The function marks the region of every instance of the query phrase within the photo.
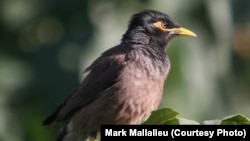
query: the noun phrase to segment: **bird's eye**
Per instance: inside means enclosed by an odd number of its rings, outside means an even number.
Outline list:
[[[162,22],[161,26],[166,29],[167,29],[167,23],[166,22]]]
[[[162,21],[158,21],[154,23],[154,26],[163,31],[167,31],[167,23]]]

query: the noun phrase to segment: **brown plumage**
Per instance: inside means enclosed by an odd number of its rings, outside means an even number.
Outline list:
[[[55,111],[51,116],[44,120],[43,125],[49,125],[53,123],[61,123],[61,129],[57,141],[77,141],[84,140],[89,136],[92,140],[96,140],[96,135],[99,130],[101,124],[141,124],[149,114],[154,110],[156,110],[161,102],[163,92],[164,82],[168,74],[170,67],[170,62],[165,50],[170,40],[175,36],[181,35],[196,36],[193,32],[181,27],[167,15],[157,11],[147,10],[133,15],[127,30],[122,39],[120,44],[106,51],[98,58],[86,69],[87,75],[80,85]]]

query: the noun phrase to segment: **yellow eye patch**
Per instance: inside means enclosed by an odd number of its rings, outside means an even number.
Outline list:
[[[154,23],[154,26],[158,28],[163,31],[167,31],[168,30],[165,26],[163,22],[164,21],[158,21]]]
[[[165,32],[169,32],[169,34],[181,35],[190,36],[196,37],[197,35],[191,31],[185,28],[181,27],[171,28],[167,28],[164,22],[162,21],[158,21],[154,23],[153,23],[155,27]]]

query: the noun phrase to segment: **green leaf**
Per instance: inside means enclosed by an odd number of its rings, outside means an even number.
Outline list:
[[[245,116],[241,114],[238,114],[234,115],[227,117],[222,120],[220,124],[223,125],[239,125],[246,124],[250,124],[250,119]]]
[[[170,108],[163,108],[152,112],[148,119],[142,124],[178,124],[178,121],[177,116],[179,113],[174,110]]]
[[[163,124],[172,125],[179,125],[179,121],[177,117],[174,118],[169,120],[163,123]]]

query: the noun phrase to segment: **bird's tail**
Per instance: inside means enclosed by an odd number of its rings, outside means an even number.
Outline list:
[[[69,122],[65,122],[61,127],[59,131],[59,133],[57,137],[56,141],[84,141],[86,140],[88,136],[84,134],[85,133],[80,134],[76,131],[73,128],[73,127],[72,123],[68,121]]]

